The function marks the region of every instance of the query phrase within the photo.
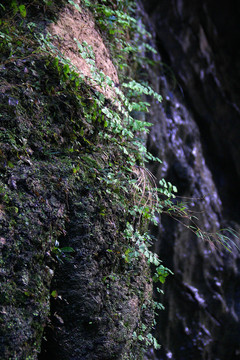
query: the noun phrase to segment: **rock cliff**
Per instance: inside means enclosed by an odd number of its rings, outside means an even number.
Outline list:
[[[192,3],[180,1],[145,1],[146,21],[154,36],[159,55],[155,59],[159,64],[154,72],[146,70],[156,87],[163,96],[163,103],[159,106],[153,104],[151,116],[154,125],[148,139],[149,149],[164,161],[161,167],[153,166],[149,167],[158,179],[164,177],[175,184],[179,191],[179,202],[183,201],[188,205],[194,215],[199,218],[198,225],[209,232],[214,232],[217,228],[234,227],[238,232],[240,222],[239,213],[239,155],[240,117],[239,104],[239,52],[238,47],[240,35],[238,26],[239,6],[233,1],[216,3],[205,1]],[[239,339],[240,329],[240,258],[237,249],[229,253],[223,249],[218,250],[213,248],[180,225],[164,215],[158,227],[151,230],[158,240],[156,248],[167,266],[173,270],[175,274],[167,283],[163,300],[166,310],[159,315],[156,332],[164,348],[155,355],[148,355],[152,359],[198,360],[203,359],[239,359],[240,355]]]
[[[132,21],[127,14],[131,1],[44,1],[12,0],[7,4],[0,1],[1,21],[0,99],[1,103],[0,132],[0,210],[1,232],[0,353],[3,360],[111,360],[139,360],[143,358],[145,349],[155,342],[150,334],[157,305],[152,300],[152,283],[147,260],[151,257],[141,238],[145,232],[151,212],[150,180],[154,178],[144,167],[145,152],[141,148],[145,139],[153,160],[157,155],[163,162],[150,161],[149,167],[157,182],[163,178],[177,186],[179,191],[174,203],[186,208],[205,234],[205,239],[196,236],[189,228],[189,216],[179,218],[168,209],[168,215],[157,216],[150,230],[156,241],[153,247],[163,261],[174,273],[167,282],[164,295],[153,294],[166,307],[159,314],[154,333],[163,349],[157,351],[152,349],[145,355],[146,359],[205,360],[237,360],[240,356],[239,338],[240,330],[240,256],[235,246],[231,252],[206,240],[220,228],[230,227],[239,232],[239,185],[240,169],[238,158],[240,150],[239,93],[239,51],[237,46],[240,35],[238,28],[239,7],[235,2],[215,4],[205,1],[189,4],[186,0],[137,2],[135,15],[140,14],[143,20]],[[147,116],[142,113],[142,106],[134,102],[141,98],[133,87],[139,85],[151,107]],[[150,98],[149,84],[164,98],[161,104]],[[150,121],[153,125],[148,136],[141,126],[141,120]],[[136,83],[129,87],[129,76],[144,82],[144,87]],[[144,30],[143,22],[152,36],[152,41]],[[121,83],[126,80],[124,94]],[[133,105],[129,106],[128,91]],[[137,59],[132,56],[137,47]],[[147,46],[141,46],[145,39]]]
[[[124,97],[118,88],[117,70],[111,59],[107,32],[101,31],[86,0],[85,6],[78,1],[32,1],[11,1],[7,4],[1,4],[1,63],[0,67],[1,89],[1,123],[0,128],[1,149],[0,206],[1,234],[0,240],[1,256],[1,327],[0,356],[4,360],[57,359],[102,359],[142,359],[146,336],[151,330],[153,319],[152,294],[152,284],[147,261],[144,255],[130,258],[131,253],[137,249],[133,235],[133,225],[141,234],[147,225],[134,211],[135,203],[141,203],[144,198],[133,185],[138,177],[134,157],[141,166],[141,158],[132,140],[130,117],[123,112],[117,93]],[[99,11],[112,11],[105,7],[94,7]]]

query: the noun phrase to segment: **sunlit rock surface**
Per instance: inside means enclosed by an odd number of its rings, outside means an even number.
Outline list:
[[[220,228],[231,226],[235,229],[239,229],[239,188],[240,166],[239,157],[240,149],[239,74],[239,51],[237,46],[240,36],[238,24],[239,5],[228,3],[211,4],[207,1],[190,3],[186,1],[145,1],[145,20],[154,36],[159,55],[154,58],[159,62],[154,71],[146,68],[146,72],[157,90],[163,95],[162,105],[153,104],[150,117],[154,125],[148,139],[148,148],[163,160],[163,164],[159,167],[153,164],[149,167],[158,181],[163,177],[177,185],[179,192],[178,201],[187,203],[193,215],[199,218],[198,224],[202,230],[213,232]],[[223,249],[216,250],[170,217],[163,215],[158,227],[151,229],[157,240],[155,247],[164,263],[176,274],[165,285],[165,294],[162,300],[167,309],[159,315],[156,334],[163,349],[156,353],[149,353],[148,359],[165,359],[188,360],[208,359],[213,360],[240,359],[240,255],[236,249],[230,253]]]

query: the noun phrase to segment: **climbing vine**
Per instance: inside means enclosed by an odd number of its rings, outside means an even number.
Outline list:
[[[89,66],[91,75],[87,76],[68,59],[54,43],[53,36],[45,31],[37,31],[37,23],[28,20],[28,12],[34,13],[34,9],[39,7],[50,17],[54,17],[55,2],[49,0],[28,2],[13,0],[7,5],[0,2],[0,11],[7,16],[1,16],[0,49],[2,53],[1,78],[14,67],[18,78],[14,83],[3,79],[2,88],[5,109],[17,114],[19,120],[19,129],[1,133],[2,151],[2,169],[8,173],[19,161],[31,163],[32,147],[35,147],[43,159],[60,155],[72,170],[72,178],[82,180],[88,171],[90,180],[100,184],[101,196],[111,196],[113,204],[121,205],[125,226],[122,230],[125,242],[119,255],[128,269],[135,263],[142,259],[153,267],[152,281],[161,284],[171,272],[151,249],[153,241],[147,230],[150,222],[156,223],[156,215],[166,213],[178,220],[185,216],[193,222],[186,226],[200,237],[219,242],[231,251],[231,245],[225,233],[207,234],[200,230],[186,205],[175,202],[176,187],[163,179],[157,185],[153,176],[145,166],[150,161],[162,162],[148,151],[145,145],[145,139],[151,125],[148,121],[141,121],[134,117],[134,112],[147,112],[150,105],[146,99],[149,95],[159,102],[163,99],[149,85],[131,77],[131,64],[140,60],[139,42],[142,50],[155,51],[148,43],[149,34],[140,20],[134,17],[135,2],[130,0],[120,1],[93,1],[83,0],[80,5],[77,0],[62,1],[61,4],[69,4],[81,13],[83,5],[92,12],[99,27],[104,34],[119,73],[120,84],[116,84],[113,80],[97,67],[94,50],[86,41],[80,42],[74,38],[79,54]],[[132,340],[140,343],[143,348],[153,345],[156,349],[160,347],[143,320],[134,332]],[[20,122],[25,110],[17,97],[18,91],[23,89],[22,99],[31,98],[31,106],[28,112],[39,113],[33,121],[31,132]],[[50,250],[60,262],[75,251],[70,247],[61,247],[56,239]],[[1,186],[0,193],[10,211],[17,215],[16,206],[12,204],[5,186]],[[53,100],[52,118],[47,111],[40,110],[46,105],[46,98],[51,96]],[[59,99],[61,104],[67,109],[67,120],[60,116],[60,105],[54,105],[55,99]],[[62,218],[55,232],[55,238],[65,231]],[[115,274],[105,275],[103,280],[109,287],[110,282],[115,280]],[[162,304],[151,301],[153,311],[163,309]],[[100,216],[106,217],[106,210],[103,205],[99,211]],[[65,200],[68,207],[68,190],[64,188]],[[43,197],[37,189],[33,189],[34,194],[39,198]],[[25,79],[30,71],[32,82]],[[71,106],[77,108],[77,116],[73,113]],[[34,145],[27,143],[32,136]],[[24,79],[25,85],[19,80],[21,75]],[[54,122],[58,123],[60,131],[56,127]],[[108,253],[115,252],[109,247]],[[61,178],[59,187],[63,187]],[[43,93],[38,96],[39,89]],[[57,296],[54,290],[52,296]],[[147,307],[143,302],[142,307]]]

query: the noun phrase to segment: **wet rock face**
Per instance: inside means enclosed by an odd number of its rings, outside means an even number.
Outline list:
[[[158,47],[162,57],[162,61],[169,65],[177,78],[178,84],[183,93],[185,103],[194,114],[194,119],[200,130],[207,163],[211,170],[216,184],[221,194],[222,201],[226,202],[228,213],[231,209],[233,214],[239,212],[239,206],[232,198],[235,193],[239,196],[238,181],[240,174],[240,167],[238,159],[240,149],[239,140],[240,127],[239,118],[240,114],[239,103],[239,53],[238,46],[240,39],[240,33],[238,29],[239,4],[232,2],[221,2],[216,9],[216,5],[207,1],[191,4],[186,1],[171,2],[167,1],[149,2],[146,8],[156,29]]]
[[[54,261],[50,254],[51,244],[54,237],[53,233],[58,232],[58,226],[63,227],[65,212],[61,189],[55,187],[59,182],[55,175],[57,170],[59,175],[62,171],[58,164],[52,166],[47,162],[32,162],[28,164],[23,163],[13,169],[9,169],[2,174],[1,183],[1,212],[0,216],[1,224],[0,251],[1,270],[0,274],[1,284],[0,307],[1,311],[0,350],[2,359],[36,359],[40,348],[43,330],[50,307],[49,302],[49,289],[54,271]],[[48,183],[51,178],[51,184]]]
[[[74,254],[60,264],[57,269],[50,290],[57,293],[51,302],[51,315],[46,329],[39,360],[48,360],[56,358],[60,360],[102,360],[119,359],[126,360],[138,358],[142,360],[142,351],[137,343],[133,339],[132,333],[138,328],[140,320],[150,324],[153,319],[153,315],[148,305],[151,295],[151,283],[147,281],[148,269],[145,262],[139,260],[131,269],[119,255],[123,246],[123,237],[120,232],[124,223],[124,210],[121,206],[113,208],[109,207],[109,199],[98,195],[99,190],[96,185],[81,184],[82,190],[77,192],[77,200],[72,200],[70,206],[70,223],[67,235],[61,242],[62,246],[70,246],[74,248]],[[107,216],[99,214],[99,208],[106,208]]]
[[[229,3],[215,5],[206,1],[199,3],[189,3],[185,1],[147,1],[145,5],[147,23],[153,33],[159,52],[159,60],[163,65],[154,71],[147,69],[148,75],[155,87],[163,96],[162,105],[153,104],[150,116],[153,125],[148,140],[149,149],[164,161],[160,168],[153,164],[149,167],[158,180],[164,177],[176,185],[179,191],[178,201],[187,202],[194,215],[198,217],[198,224],[204,231],[213,232],[219,228],[231,226],[239,230],[239,191],[238,187],[240,175],[238,158],[240,151],[239,137],[240,133],[238,50],[235,45],[239,42],[240,34],[237,28],[238,5]],[[240,323],[240,261],[239,252],[234,251],[230,254],[224,250],[212,249],[208,243],[203,241],[177,222],[163,215],[159,226],[151,230],[158,240],[155,247],[165,265],[171,268],[175,274],[166,284],[163,300],[166,310],[160,314],[156,331],[156,335],[163,346],[162,350],[156,354],[149,355],[149,359],[174,359],[178,360],[207,359],[239,359],[240,353],[239,343]]]

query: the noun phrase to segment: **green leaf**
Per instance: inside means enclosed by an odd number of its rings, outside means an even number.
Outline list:
[[[72,5],[81,13],[82,11],[78,4],[77,4],[72,0],[68,0],[68,2]]]
[[[20,5],[19,8],[20,15],[24,18],[26,17],[26,9],[25,5]]]
[[[51,292],[51,296],[56,299],[58,296],[58,294],[56,290],[55,290]]]
[[[66,63],[63,67],[63,71],[65,75],[66,74],[67,75],[70,71],[69,65],[67,64]]]
[[[62,251],[60,252],[68,253],[72,253],[76,251],[71,247],[64,247],[60,249]]]
[[[9,166],[7,167],[14,168],[14,166],[12,162],[8,161],[7,165]]]

